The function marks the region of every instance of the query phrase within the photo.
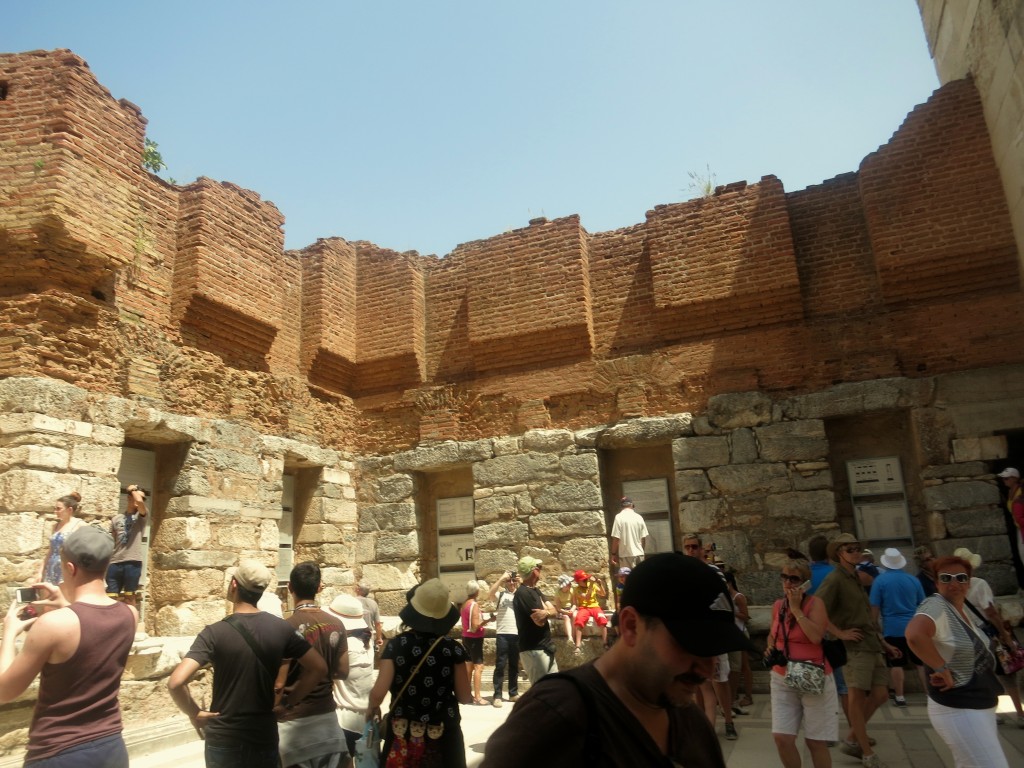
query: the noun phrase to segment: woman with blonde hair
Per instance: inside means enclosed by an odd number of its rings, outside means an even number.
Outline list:
[[[82,498],[76,491],[60,498],[55,502],[54,509],[57,518],[49,540],[49,550],[41,565],[36,583],[46,583],[57,585],[63,580],[60,555],[62,546],[67,536],[86,523],[76,515]]]
[[[488,703],[481,697],[482,675],[484,665],[483,654],[483,641],[485,633],[485,625],[491,620],[483,618],[479,603],[477,599],[480,592],[482,583],[484,590],[488,588],[485,582],[480,582],[474,579],[467,582],[467,598],[461,609],[462,634],[463,642],[472,664],[472,693],[474,705],[484,705]]]

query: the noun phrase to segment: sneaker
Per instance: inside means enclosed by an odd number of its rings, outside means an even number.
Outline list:
[[[744,716],[750,713],[746,710],[741,708],[737,703],[732,706],[732,714],[739,716]]]
[[[520,697],[518,694],[513,694],[515,695],[510,695],[508,700],[513,703],[518,701]]]
[[[865,768],[888,768],[887,764],[881,762],[879,757],[876,753],[871,755],[862,757],[862,766]]]
[[[842,740],[839,745],[839,750],[844,754],[858,758],[863,758],[863,753],[859,744]]]
[[[725,739],[732,741],[738,739],[738,734],[734,724],[730,723],[725,723]]]
[[[496,695],[493,699],[492,703],[495,708],[500,708],[504,705],[501,697]]]
[[[752,706],[753,702],[751,696],[745,696],[737,702],[740,707],[747,707]]]
[[[905,697],[898,696],[893,699],[894,706],[901,708],[906,708],[908,705]]]

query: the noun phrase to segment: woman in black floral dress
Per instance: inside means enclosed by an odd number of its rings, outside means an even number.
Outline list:
[[[382,752],[386,768],[429,768],[433,766],[448,768],[464,768],[466,764],[459,705],[471,703],[469,656],[460,643],[446,636],[460,617],[458,608],[451,602],[448,588],[437,578],[416,586],[407,593],[408,604],[400,611],[404,631],[386,644],[380,660],[378,677],[369,697],[368,719],[380,716],[380,705],[389,690],[392,696],[391,729],[385,736]]]

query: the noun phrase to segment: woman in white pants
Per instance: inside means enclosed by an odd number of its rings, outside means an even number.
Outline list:
[[[924,663],[928,672],[928,714],[933,727],[951,749],[957,768],[1009,768],[1000,744],[996,727],[995,710],[1001,687],[994,673],[996,661],[990,650],[988,637],[977,628],[966,613],[965,602],[973,569],[972,564],[962,557],[941,557],[934,562],[938,594],[926,598],[907,627],[906,636],[909,646]]]

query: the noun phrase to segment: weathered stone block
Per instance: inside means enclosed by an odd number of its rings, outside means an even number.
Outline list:
[[[983,563],[998,560],[1010,560],[1011,552],[1009,538],[1004,534],[1000,535],[963,538],[953,538],[936,541],[932,544],[933,553],[939,556],[952,555],[956,548],[967,547],[972,553],[981,555]]]
[[[602,538],[581,538],[570,541],[563,545],[559,554],[559,559],[563,566],[571,573],[577,569],[583,569],[589,572],[599,572],[607,569],[610,554],[607,539]]]
[[[338,526],[331,524],[304,524],[301,529],[296,539],[296,543],[309,544],[336,543],[343,541],[343,532]]]
[[[634,447],[654,444],[667,443],[679,437],[693,434],[691,414],[685,413],[667,417],[652,417],[631,419],[606,428],[597,436],[596,445],[602,448],[615,448]]]
[[[560,458],[560,467],[563,473],[568,477],[572,479],[595,479],[599,473],[598,456],[594,453],[581,454],[564,456]]]
[[[772,518],[791,517],[813,522],[830,522],[835,520],[837,515],[834,495],[831,490],[819,490],[815,491],[792,492],[770,495],[766,497],[766,511]]]
[[[207,625],[223,618],[227,612],[226,601],[222,599],[211,599],[187,602],[180,605],[166,605],[158,610],[155,622],[157,633],[162,636],[195,636]]]
[[[154,570],[151,576],[149,586],[149,598],[155,605],[176,604],[186,601],[211,597],[226,598],[226,573],[224,569],[201,568],[186,570]]]
[[[989,473],[988,465],[982,462],[966,462],[959,464],[946,464],[926,467],[921,474],[923,479],[966,479],[975,478]]]
[[[723,501],[718,498],[704,500],[683,502],[679,506],[679,514],[680,530],[684,533],[712,530],[716,527],[725,511]]]
[[[757,444],[753,432],[750,428],[740,428],[732,431],[729,435],[729,439],[731,451],[731,463],[736,464],[740,464],[751,463],[757,460],[758,456]]]
[[[528,492],[524,491],[519,493],[507,494],[497,494],[475,499],[474,504],[474,516],[477,523],[482,523],[511,518],[521,514],[532,514],[532,500]]]
[[[476,526],[474,530],[474,543],[476,547],[491,547],[502,544],[507,545],[515,545],[526,542],[529,538],[530,531],[529,527],[525,522],[517,521],[508,521]]]
[[[379,534],[376,543],[376,561],[383,561],[419,558],[419,552],[418,531],[413,531],[406,534],[383,532]]]
[[[153,555],[158,568],[166,570],[183,569],[198,569],[207,568],[222,569],[237,565],[239,558],[238,553],[231,551],[199,550],[181,550],[170,552],[158,552]]]
[[[415,528],[417,524],[415,506],[411,503],[397,503],[391,504],[364,505],[360,511],[358,524],[360,532],[371,532],[381,530],[409,530]]]
[[[94,423],[92,431],[92,442],[97,445],[114,446],[120,447],[124,444],[125,434],[123,429]]]
[[[223,499],[190,495],[171,498],[168,502],[166,510],[169,517],[174,516],[199,515],[211,516],[218,515],[239,515],[242,507],[242,502],[231,499]]]
[[[913,438],[917,443],[921,461],[926,464],[947,464],[950,460],[950,443],[956,435],[956,426],[953,422],[953,416],[943,408],[914,408],[910,413],[910,423],[913,430]]]
[[[56,499],[76,491],[81,493],[84,479],[80,476],[38,470],[12,469],[0,475],[0,508],[13,511],[51,512]],[[83,499],[88,498],[82,492]]]
[[[708,400],[707,416],[711,425],[723,429],[733,429],[741,427],[753,427],[769,423],[772,417],[772,402],[769,396],[760,392],[744,392],[713,395]]]
[[[497,438],[493,440],[493,450],[494,456],[501,456],[520,453],[522,450],[521,440],[516,437],[507,437],[503,438]]]
[[[32,514],[20,514],[8,513],[3,516],[3,536],[0,536],[0,553],[7,555],[23,555],[35,552],[45,545],[47,536],[46,527],[42,518]]]
[[[925,406],[930,402],[935,387],[933,379],[916,379],[891,378],[839,384],[827,390],[794,397],[782,404],[785,416],[790,419],[822,419],[837,416],[857,415],[865,412],[895,410],[906,408],[917,408]]]
[[[212,487],[206,469],[195,468],[181,471],[176,477],[172,490],[172,496],[207,496],[211,495]]]
[[[562,482],[547,486],[534,495],[534,506],[541,511],[572,511],[599,508],[603,505],[600,489],[593,483],[589,481],[583,481],[574,483]]]
[[[394,474],[378,479],[375,484],[375,494],[378,501],[383,503],[406,501],[412,494],[414,490],[414,484],[412,476],[405,474]]]
[[[785,464],[751,464],[714,467],[708,470],[709,479],[714,486],[726,495],[738,495],[758,493],[782,493],[790,490],[791,486]]]
[[[751,568],[754,564],[752,556],[753,550],[749,536],[743,531],[717,531],[712,535],[705,535],[703,539],[706,545],[709,541],[716,545],[718,556],[724,560],[726,564],[739,570],[746,570]]]
[[[525,451],[533,451],[541,453],[558,453],[573,445],[574,441],[573,433],[569,430],[557,429],[536,429],[526,431],[522,438],[522,446]]]
[[[238,524],[223,524],[215,526],[213,530],[215,545],[225,549],[260,549],[260,539],[258,533],[258,526],[251,523],[240,523]],[[278,548],[275,543],[274,549]]]
[[[948,534],[953,537],[962,538],[997,535],[1005,535],[1005,526],[1002,511],[988,507],[973,509],[952,510],[944,513],[944,521]]]
[[[828,469],[820,471],[794,471],[791,475],[791,480],[794,491],[805,491],[827,489],[832,488],[833,484],[831,473]]]
[[[700,495],[710,492],[711,487],[708,479],[704,471],[699,469],[683,470],[676,472],[676,490],[680,499],[684,500],[691,496]]]
[[[529,526],[532,539],[543,540],[550,538],[565,538],[592,535],[601,535],[606,533],[603,511],[595,510],[588,511],[573,511],[550,513],[538,513],[529,518]]]
[[[48,470],[62,472],[68,469],[70,456],[68,451],[62,448],[37,445],[19,445],[0,449],[0,469],[5,470],[19,468]]]
[[[475,485],[484,487],[491,486],[504,486],[519,483],[534,483],[557,477],[559,466],[558,457],[552,454],[526,453],[521,455],[497,457],[474,464],[472,468]]]
[[[320,497],[312,501],[310,506],[318,509],[318,516],[327,522],[339,525],[358,525],[358,505],[353,501]]]
[[[181,549],[202,549],[211,541],[211,530],[209,518],[189,517],[170,517],[163,520],[155,530],[152,545],[154,550],[171,551]]]
[[[320,477],[320,483],[324,485],[339,485],[346,486],[351,485],[351,475],[349,471],[326,467],[322,469]]]
[[[202,466],[209,466],[221,472],[232,472],[253,477],[260,477],[262,473],[262,468],[259,461],[255,455],[244,453],[240,450],[236,450],[224,448],[214,448],[209,446],[193,445],[189,453],[189,463]]]
[[[478,548],[475,553],[475,565],[477,573],[485,577],[489,577],[493,583],[494,576],[506,571],[515,570],[517,566],[519,556],[514,551],[504,548],[489,549]]]
[[[678,469],[705,468],[729,464],[730,458],[729,442],[727,436],[710,436],[706,437],[689,437],[677,439],[672,442],[672,450],[674,466]]]
[[[952,439],[953,462],[983,461],[1006,458],[1007,454],[1007,443],[1005,435]]]
[[[828,455],[828,445],[823,422],[819,420],[802,420],[791,422],[784,422],[761,427],[755,430],[761,457],[768,461],[797,461],[818,459]]]
[[[961,482],[947,482],[940,485],[927,487],[923,490],[927,509],[934,511],[942,511],[984,506],[990,504],[995,505],[1000,503],[999,492],[995,485],[984,481],[965,481]]]
[[[360,582],[368,585],[374,591],[402,590],[404,599],[404,592],[419,583],[419,577],[418,570],[410,563],[377,563],[367,562],[362,567]]]
[[[31,377],[10,377],[0,381],[0,411],[15,413],[31,413],[48,414],[62,418],[81,419],[85,416],[88,405],[88,392],[74,385],[55,379]]]
[[[69,468],[74,472],[115,475],[120,464],[121,454],[121,448],[90,445],[76,445],[70,450]]]
[[[260,550],[271,550],[279,548],[280,543],[280,536],[279,527],[276,521],[268,520],[262,520],[259,524],[257,537],[258,541],[257,545]]]
[[[461,443],[452,441],[425,446],[396,454],[393,458],[394,471],[401,472],[423,471],[443,469],[485,460],[493,457],[493,448],[490,440]]]
[[[335,465],[339,457],[336,451],[313,444],[273,435],[260,435],[259,438],[262,442],[263,453],[278,455],[286,457],[291,465],[301,467],[322,467]]]

